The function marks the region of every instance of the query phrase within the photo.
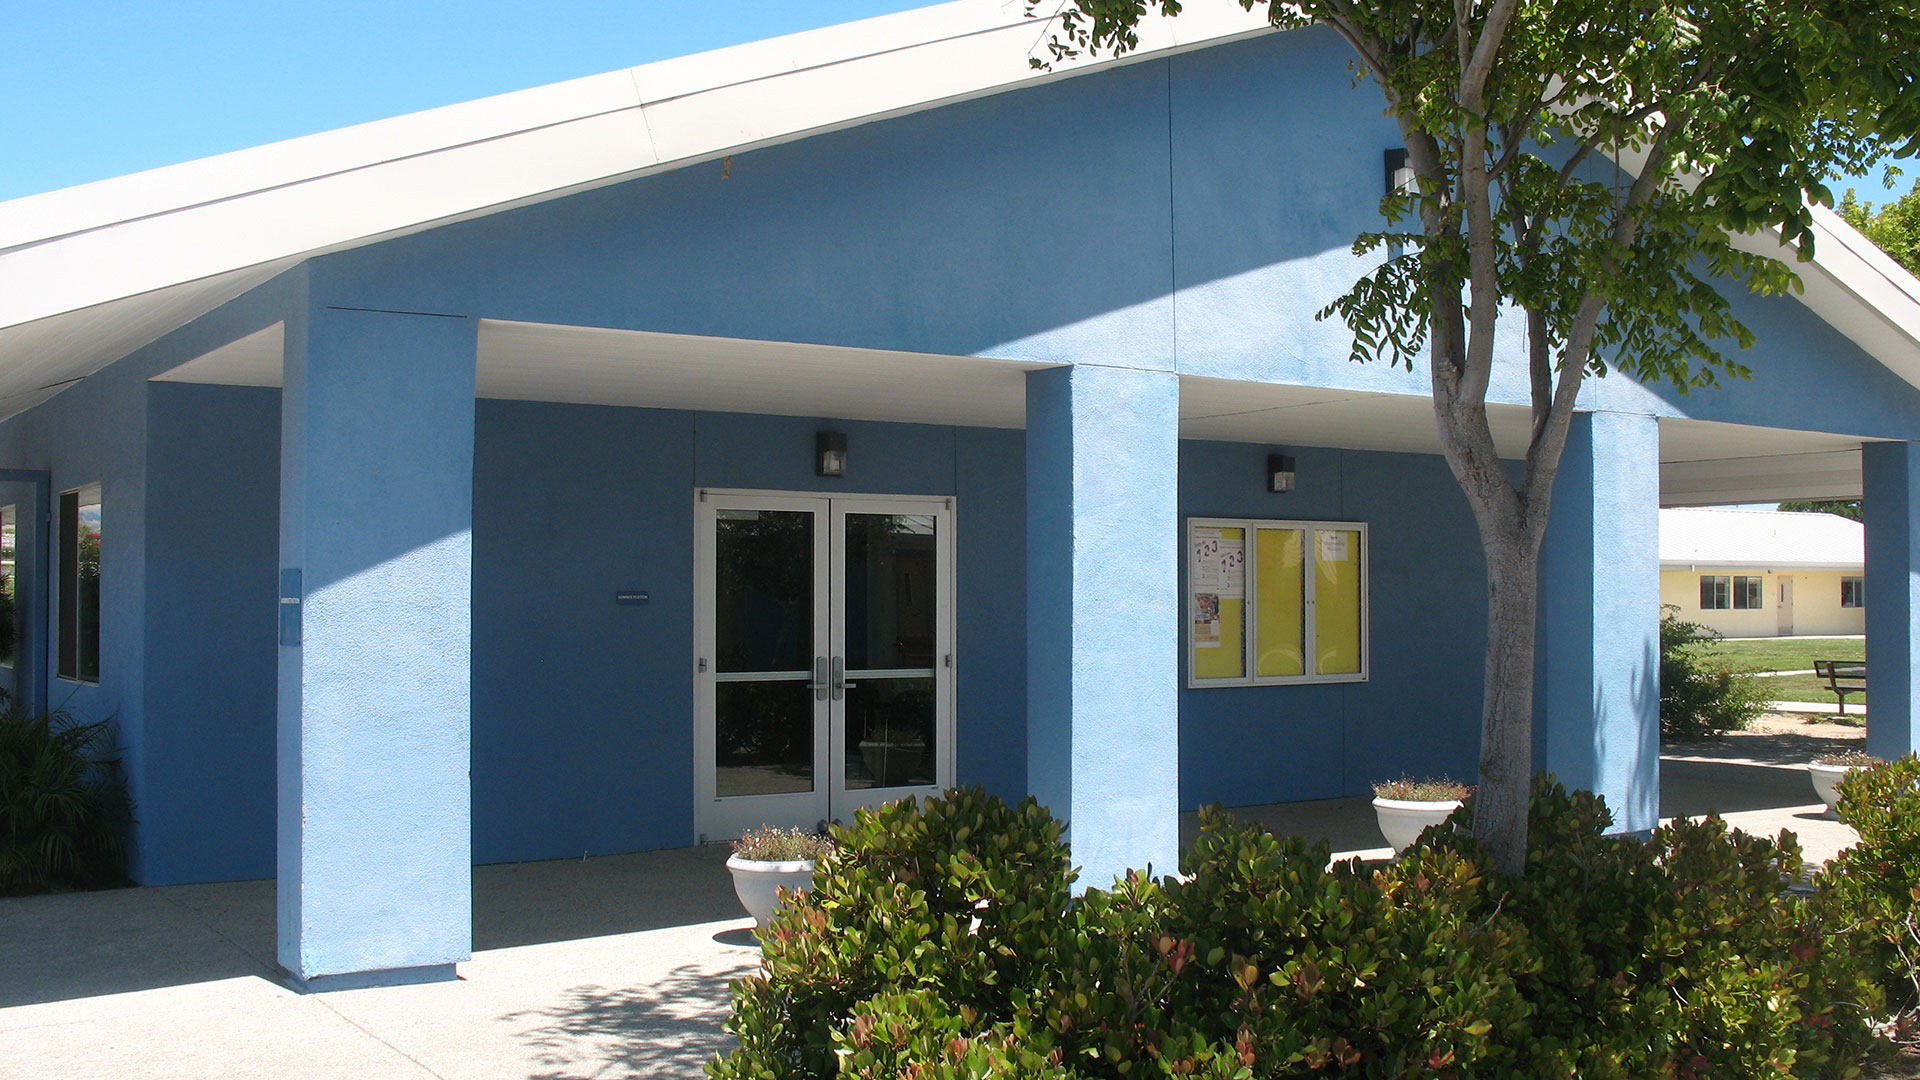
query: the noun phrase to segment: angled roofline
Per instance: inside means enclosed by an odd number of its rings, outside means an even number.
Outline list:
[[[50,381],[39,392],[0,399],[0,414],[17,411],[303,260],[730,155],[1058,79],[1276,31],[1261,17],[1232,5],[1197,6],[1172,20],[1149,14],[1140,24],[1140,47],[1121,59],[1080,59],[1037,72],[1028,60],[1042,51],[1050,21],[1027,17],[1025,0],[956,0],[950,3],[748,44],[402,116],[0,203],[0,368],[22,359]],[[1742,244],[1787,259],[1802,277],[1806,306],[1908,382],[1920,387],[1920,283],[1830,211],[1815,207],[1816,259],[1802,264],[1767,236],[1746,237]],[[105,320],[84,335],[86,355],[75,354],[73,329],[97,309]]]
[[[0,203],[0,330],[250,268],[276,272],[292,262],[737,153],[1069,76],[1273,31],[1264,18],[1227,6],[1142,21],[1140,49],[1123,58],[1057,63],[1053,72],[1035,71],[1028,59],[1040,53],[1051,21],[1026,17],[1024,0],[957,0],[951,3],[795,34],[401,116]]]

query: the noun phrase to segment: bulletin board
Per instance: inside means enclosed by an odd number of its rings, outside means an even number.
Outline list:
[[[1361,681],[1368,677],[1367,527],[1365,523],[1194,518],[1187,521],[1186,636],[1189,687]]]

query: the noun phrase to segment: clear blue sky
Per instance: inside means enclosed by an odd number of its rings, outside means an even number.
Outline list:
[[[739,43],[922,6],[928,0],[433,0],[338,0],[320,5],[278,0],[0,0],[0,200],[7,199],[358,123]],[[1877,174],[1855,184],[1870,202],[1886,199]],[[1920,168],[1908,168],[1897,189],[1909,190]]]

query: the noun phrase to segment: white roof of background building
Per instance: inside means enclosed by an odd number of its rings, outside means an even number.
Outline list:
[[[1662,568],[1689,567],[1772,568],[1859,570],[1864,566],[1864,529],[1861,523],[1830,513],[1698,508],[1675,508],[1660,510],[1659,556]]]
[[[1035,72],[1028,59],[1043,52],[1050,25],[1027,16],[1025,0],[958,0],[945,4],[691,56],[361,125],[0,203],[0,417],[12,415],[310,257],[351,248],[712,159],[1106,67],[1272,32],[1263,15],[1231,5],[1197,5],[1174,20],[1148,14],[1139,29],[1140,48],[1122,61],[1085,58]],[[1829,211],[1815,207],[1816,260],[1795,266],[1805,285],[1800,301],[1901,377],[1920,386],[1920,283]],[[1754,236],[1744,242],[1777,254],[1776,241]]]

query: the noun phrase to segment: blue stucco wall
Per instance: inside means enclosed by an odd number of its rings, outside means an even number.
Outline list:
[[[477,403],[474,476],[473,858],[480,863],[637,850],[692,843],[691,547],[694,486],[956,495],[957,505],[959,779],[1015,798],[1025,793],[1023,435],[1008,431],[483,400]],[[153,384],[150,402],[154,511],[150,524],[150,662],[143,760],[154,779],[143,802],[140,834],[152,883],[268,877],[274,867],[274,611],[277,580],[279,392],[269,389]],[[853,455],[847,479],[828,482],[811,475],[812,432],[827,424],[848,432]],[[647,606],[615,606],[611,595],[622,588],[648,590]]]
[[[1370,679],[1364,683],[1183,689],[1181,711],[1181,795],[1183,809],[1214,802],[1230,805],[1366,794],[1372,781],[1406,775],[1476,775],[1486,627],[1484,565],[1469,508],[1441,457],[1288,446],[1296,461],[1297,489],[1282,496],[1265,488],[1266,446],[1184,440],[1181,457],[1181,517],[1226,517],[1367,522],[1370,526]],[[1183,638],[1181,680],[1188,678]]]
[[[275,784],[274,727],[280,413],[277,389],[157,383],[149,388],[149,610],[146,767],[153,780],[139,816],[151,881],[208,881],[267,877],[273,872]]]
[[[1354,234],[1377,226],[1383,151],[1401,141],[1371,83],[1354,84],[1347,47],[1330,32],[1313,30],[1257,38],[976,100],[734,156],[729,176],[707,163],[328,257],[340,303],[411,310],[474,312],[493,318],[921,351],[1174,369],[1185,374],[1424,396],[1430,388],[1426,372],[1349,362],[1346,328],[1312,317],[1368,267],[1349,250]],[[1920,395],[1791,298],[1756,298],[1730,283],[1735,309],[1761,339],[1739,357],[1755,378],[1691,396],[1613,376],[1587,386],[1583,407],[1899,438],[1920,437]],[[1525,402],[1523,341],[1507,334],[1493,400]]]

